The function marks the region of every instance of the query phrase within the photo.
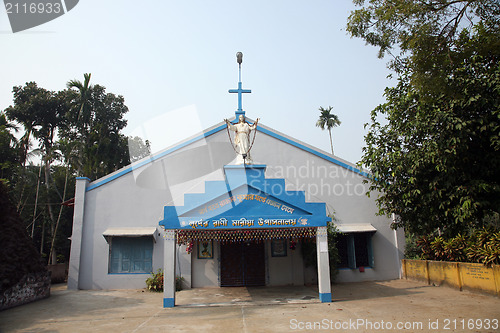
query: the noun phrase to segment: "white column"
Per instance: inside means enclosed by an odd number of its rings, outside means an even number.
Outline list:
[[[80,256],[81,258],[83,230],[84,218],[85,201],[86,189],[90,179],[83,177],[76,177],[75,200],[73,222],[73,226],[71,238],[71,245],[69,266],[67,288],[75,290],[79,288]]]
[[[319,296],[321,302],[332,302],[330,276],[329,257],[328,248],[327,227],[318,227],[317,230],[316,242],[317,246],[318,280]]]
[[[192,285],[192,267],[191,269],[192,264],[191,253],[187,253],[186,248],[186,244],[181,246],[177,246],[176,249],[179,253],[176,253],[176,257],[177,261],[176,266],[176,273],[178,276],[182,276],[183,280],[183,289],[190,289]]]
[[[164,278],[163,307],[175,307],[175,255],[176,247],[175,230],[165,230],[164,235],[164,264],[163,268]]]

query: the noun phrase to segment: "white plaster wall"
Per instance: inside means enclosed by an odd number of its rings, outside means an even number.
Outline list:
[[[157,160],[87,192],[84,213],[80,275],[80,289],[143,288],[148,274],[108,274],[109,247],[102,234],[108,227],[144,227],[157,226],[163,215],[163,206],[183,204],[184,193],[203,192],[205,180],[224,180],[222,168],[234,158],[234,153],[228,142],[227,132],[221,131],[203,140],[191,144],[166,157]],[[391,220],[385,217],[376,215],[375,197],[368,198],[365,194],[369,186],[362,183],[364,177],[303,150],[259,132],[252,150],[253,162],[267,165],[266,178],[285,178],[288,190],[304,190],[309,201],[326,202],[328,214],[334,212],[339,223],[371,223],[377,230],[373,239],[375,267],[362,273],[358,271],[344,270],[338,275],[338,281],[380,280],[397,278],[399,274],[398,252],[394,248],[396,242],[394,233],[389,227]],[[185,270],[193,287],[218,286],[218,246],[214,246],[214,259],[210,261],[192,258],[191,271]],[[304,276],[302,272],[289,281],[286,275],[280,276],[278,267],[285,267],[285,262],[268,258],[270,270],[269,284],[304,282]],[[163,245],[162,238],[158,237],[154,246],[153,269],[162,268]],[[402,249],[405,244],[401,231],[397,236]],[[295,258],[289,264],[298,265],[301,259]],[[189,259],[183,257],[185,262],[181,268],[189,264]],[[99,179],[89,185],[97,184]]]
[[[219,265],[219,259],[220,249],[219,242],[214,241],[213,246],[213,259],[198,259],[197,256],[198,251],[197,247],[197,243],[196,241],[191,255],[192,261],[192,287],[218,287],[220,284],[219,276],[220,272]]]
[[[130,227],[147,227],[156,226],[160,231],[159,221],[163,219],[163,207],[167,205],[178,204],[180,199],[182,204],[184,193],[200,192],[204,191],[204,181],[209,180],[219,180],[223,179],[222,169],[215,168],[215,164],[205,161],[200,164],[194,155],[201,156],[209,155],[211,149],[217,155],[217,147],[209,147],[206,142],[201,141],[184,148],[172,155],[148,164],[87,192],[84,213],[84,221],[82,231],[82,245],[79,288],[84,289],[107,289],[142,288],[146,287],[145,281],[150,274],[108,274],[109,246],[102,234],[107,228]],[[154,244],[153,253],[153,271],[163,267],[163,240],[161,235]],[[185,268],[187,283],[190,283],[189,270]],[[196,180],[188,177],[193,173],[199,176]],[[181,266],[177,265],[177,269],[190,265],[185,263]],[[101,179],[90,183],[91,186],[101,181]]]
[[[259,133],[252,150],[254,161],[261,161],[268,166],[266,170],[266,178],[285,178],[288,190],[305,190],[307,200],[314,202],[325,202],[327,207],[327,214],[334,213],[336,219],[339,223],[348,224],[371,223],[377,230],[372,239],[375,267],[362,273],[357,270],[342,270],[337,277],[337,282],[352,282],[368,280],[379,280],[394,279],[399,277],[400,263],[404,246],[404,236],[402,230],[398,231],[399,244],[401,248],[398,252],[395,248],[396,243],[394,233],[390,227],[391,219],[384,216],[376,216],[378,210],[375,203],[376,194],[372,193],[370,198],[364,194],[369,190],[369,184],[363,184],[364,177],[306,151],[262,133]],[[354,167],[352,164],[335,157],[339,160]],[[325,152],[321,152],[328,156],[332,155]]]
[[[294,251],[289,248],[289,242],[287,242],[287,257],[272,257],[271,244],[270,240],[266,244],[267,267],[268,275],[268,285],[271,286],[296,285],[304,285],[303,262],[301,252],[300,243],[297,243],[297,247]]]

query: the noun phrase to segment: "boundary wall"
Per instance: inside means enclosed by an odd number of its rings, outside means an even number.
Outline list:
[[[482,264],[474,263],[451,262],[441,261],[418,260],[402,259],[403,275],[405,279],[416,280],[439,286],[443,285],[455,288],[461,290],[479,291],[500,297],[500,265],[492,265],[492,267],[487,267]]]

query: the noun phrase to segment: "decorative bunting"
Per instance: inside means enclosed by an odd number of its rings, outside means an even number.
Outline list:
[[[177,242],[180,244],[190,245],[193,241],[197,240],[201,241],[212,240],[218,241],[222,243],[246,241],[259,241],[272,239],[276,238],[280,239],[291,238],[295,240],[306,238],[312,238],[316,236],[317,232],[317,228],[281,228],[277,229],[260,229],[238,230],[176,230],[177,238]]]

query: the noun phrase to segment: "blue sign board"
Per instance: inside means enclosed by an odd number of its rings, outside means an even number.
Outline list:
[[[206,193],[185,194],[185,206],[164,206],[164,219],[159,223],[166,229],[194,229],[198,230],[272,228],[317,227],[324,226],[330,219],[326,214],[326,208],[324,203],[311,203],[305,202],[305,196],[303,191],[286,191],[284,179],[268,179],[264,178],[265,166],[261,165],[247,165],[243,166],[228,166],[224,168],[226,179],[222,181],[210,181],[205,184]]]

